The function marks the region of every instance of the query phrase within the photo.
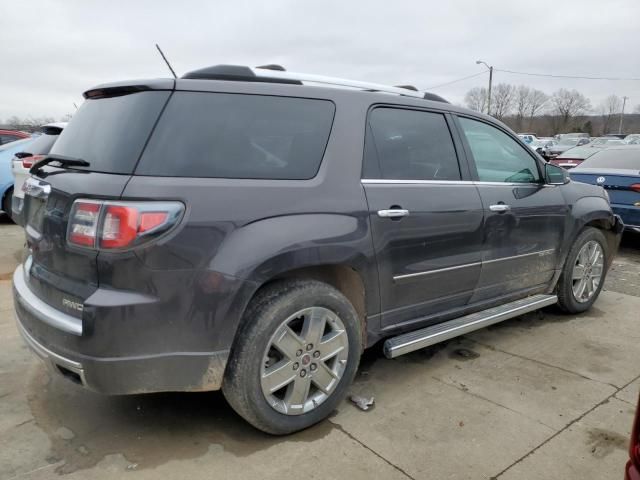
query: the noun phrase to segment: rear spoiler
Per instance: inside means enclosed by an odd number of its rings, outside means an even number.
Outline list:
[[[175,80],[171,79],[156,79],[152,80],[145,80],[130,82],[119,82],[99,85],[82,93],[85,99],[95,99],[121,96],[144,91],[161,90],[175,90]]]

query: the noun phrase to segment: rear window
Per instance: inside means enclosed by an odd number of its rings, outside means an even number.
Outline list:
[[[598,152],[587,159],[576,168],[602,168],[625,169],[640,170],[640,148],[630,148],[625,150],[619,149],[609,149]]]
[[[86,100],[60,135],[50,153],[83,159],[91,164],[87,167],[73,167],[98,172],[124,174],[131,174],[153,127],[170,93],[166,91],[146,91],[115,97]]]
[[[52,135],[42,134],[35,137],[34,141],[29,144],[28,147],[25,147],[24,151],[30,153],[34,155],[41,155],[48,154],[58,137],[58,135]]]
[[[140,175],[261,179],[308,179],[315,176],[319,168],[329,136],[335,109],[332,101],[272,96],[195,92],[176,92],[169,102],[145,150],[136,173]]]

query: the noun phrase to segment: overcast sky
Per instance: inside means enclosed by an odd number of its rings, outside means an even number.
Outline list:
[[[549,74],[640,78],[640,61],[637,48],[640,35],[640,0],[501,0],[379,1],[366,0],[316,1],[295,0],[241,1],[163,1],[22,0],[18,2],[3,1],[0,7],[0,122],[12,115],[60,117],[74,110],[73,103],[82,103],[82,92],[99,83],[126,79],[169,76],[167,69],[153,46],[159,42],[179,75],[197,68],[222,63],[257,65],[276,62],[291,70],[390,84],[414,84],[422,90],[483,71],[474,61],[482,59],[500,69]],[[627,112],[640,104],[640,81],[573,80],[523,76],[496,72],[494,81],[530,85],[550,93],[562,87],[578,89],[592,100],[594,107],[610,93],[630,97]],[[460,104],[466,91],[475,86],[486,86],[487,74],[430,90]]]

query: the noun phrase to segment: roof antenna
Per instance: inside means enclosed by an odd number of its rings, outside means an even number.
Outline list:
[[[170,70],[174,78],[177,79],[177,76],[171,65],[164,54],[159,45],[156,43],[155,45],[157,49],[162,57],[164,61]]]

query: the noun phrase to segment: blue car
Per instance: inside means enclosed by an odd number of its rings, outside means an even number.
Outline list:
[[[11,165],[11,161],[15,154],[24,150],[35,139],[31,138],[16,141],[0,146],[0,210],[10,215],[11,211],[11,203],[14,181]]]
[[[603,186],[609,195],[612,210],[621,217],[625,224],[626,229],[640,232],[640,146],[634,145],[626,145],[607,148],[594,154],[578,166],[570,171],[570,176],[572,180]]]

